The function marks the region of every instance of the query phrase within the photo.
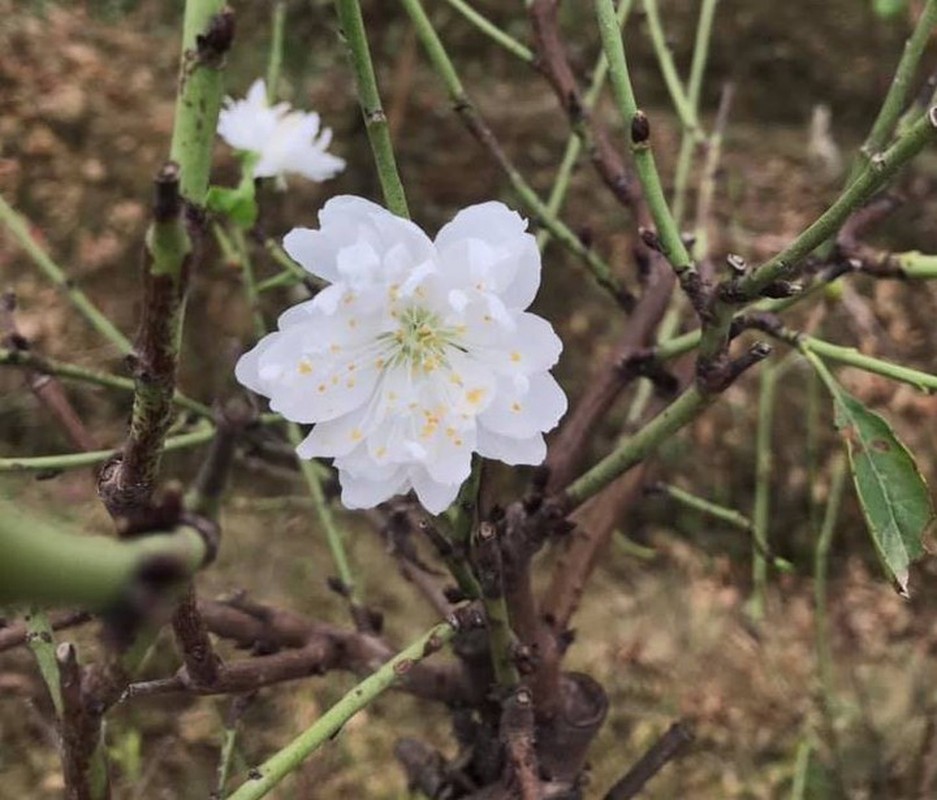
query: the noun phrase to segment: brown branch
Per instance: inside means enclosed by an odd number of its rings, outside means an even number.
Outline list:
[[[842,226],[836,240],[837,253],[844,262],[847,269],[861,272],[880,278],[904,278],[904,271],[898,259],[889,251],[876,248],[862,241],[862,237],[866,231],[886,218],[898,208],[902,201],[892,194],[885,194],[876,198],[862,208],[853,213]]]
[[[57,646],[55,656],[58,664],[62,704],[61,726],[62,758],[66,800],[93,800],[111,796],[107,788],[103,793],[95,792],[92,787],[92,760],[102,752],[100,717],[89,709],[86,687],[77,658],[76,648],[71,643],[65,642]],[[100,765],[106,772],[97,779],[107,783],[106,762]]]
[[[639,373],[628,366],[632,359],[653,345],[655,332],[667,308],[675,281],[672,269],[653,269],[645,291],[627,322],[612,359],[601,366],[588,382],[586,390],[562,425],[557,435],[551,443],[546,463],[549,477],[546,491],[551,494],[560,491],[576,476],[587,450],[592,432],[604,417],[622,392]]]
[[[543,794],[541,785],[535,748],[533,698],[529,689],[521,685],[504,702],[500,725],[500,735],[505,748],[506,760],[504,782],[509,789],[514,789],[512,796],[516,796],[519,800],[541,800]]]
[[[437,574],[426,564],[420,556],[413,536],[415,525],[406,505],[388,509],[380,508],[364,512],[374,529],[385,543],[388,551],[395,561],[401,575],[418,590],[421,595],[438,614],[444,618],[448,617],[453,611],[454,607],[447,597],[443,586],[436,578]]]
[[[125,517],[133,520],[145,512],[155,490],[163,443],[172,419],[181,315],[194,255],[193,244],[201,240],[201,223],[194,217],[184,221],[178,165],[168,161],[156,176],[153,218],[144,249],[142,315],[132,358],[135,383],[134,407],[130,431],[120,455],[103,467],[99,476],[99,494],[112,517]],[[180,261],[177,265],[162,263],[167,259]]]
[[[535,0],[529,5],[528,13],[532,26],[539,67],[553,88],[561,105],[568,116],[573,132],[581,138],[595,168],[606,185],[623,206],[634,209],[639,226],[653,228],[653,221],[642,200],[640,188],[633,176],[627,169],[605,128],[596,115],[591,114],[585,103],[580,87],[572,71],[560,33],[557,16],[559,0]]]
[[[279,648],[308,649],[305,662],[298,662],[282,669],[312,669],[314,648],[321,648],[321,661],[316,664],[323,670],[344,670],[360,675],[369,675],[397,652],[383,638],[370,634],[342,629],[326,623],[310,620],[292,611],[264,606],[239,596],[226,602],[200,600],[198,606],[207,629],[216,635],[235,641],[244,646],[268,653]],[[461,665],[453,663],[421,663],[413,666],[400,685],[401,689],[414,695],[449,705],[461,705],[478,701],[487,687],[476,687],[470,684]],[[258,658],[240,662],[228,662],[218,680],[224,682],[226,672],[238,669],[238,692],[264,685],[268,667],[262,664],[259,668],[251,666]]]
[[[92,451],[98,449],[98,444],[86,427],[69,400],[61,381],[55,376],[37,369],[27,368],[24,372],[26,385],[40,402],[50,413],[78,449],[84,451]],[[0,311],[2,315],[0,322],[4,344],[15,352],[29,352],[31,348],[30,341],[20,334],[15,322],[16,296],[11,292],[5,292],[0,300]]]
[[[685,722],[680,721],[673,724],[620,780],[616,782],[605,796],[605,800],[630,800],[638,795],[646,784],[672,760],[682,755],[694,738],[694,733]]]
[[[218,684],[220,672],[226,674],[220,659],[216,654],[197,606],[194,588],[190,585],[175,611],[172,620],[172,627],[177,642],[182,652],[186,673],[195,687],[203,686],[210,687]]]
[[[582,506],[572,517],[575,527],[563,543],[563,550],[554,568],[550,584],[543,594],[543,615],[555,637],[561,637],[568,627],[572,616],[578,608],[590,576],[623,518],[623,512],[634,505],[641,497],[647,471],[647,464],[641,464],[624,475]]]

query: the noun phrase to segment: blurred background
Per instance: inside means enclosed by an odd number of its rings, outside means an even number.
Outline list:
[[[752,547],[744,534],[657,496],[648,496],[629,513],[578,614],[569,667],[587,671],[608,689],[612,710],[593,752],[590,796],[599,796],[678,715],[695,720],[699,739],[690,754],[658,775],[645,794],[655,798],[789,798],[799,746],[823,738],[814,655],[811,494],[823,499],[827,469],[813,483],[804,466],[809,374],[798,367],[784,374],[776,415],[771,548],[794,564],[793,573],[772,576],[766,620],[756,627],[746,615]],[[169,151],[182,4],[150,0],[73,3],[0,1],[0,194],[32,222],[33,234],[123,332],[132,335],[139,315],[138,268],[152,177]],[[725,80],[736,85],[717,188],[715,253],[736,252],[755,262],[776,252],[835,196],[880,104],[921,3],[880,0],[724,0],[719,4],[701,108],[708,125]],[[900,600],[880,573],[853,496],[848,495],[831,558],[831,643],[836,660],[833,716],[846,778],[857,799],[937,797],[937,713],[933,566],[926,562],[912,574],[912,600]],[[398,4],[370,0],[362,6],[413,217],[431,233],[463,206],[493,198],[519,206],[499,172],[459,123]],[[344,620],[343,604],[325,586],[332,567],[295,471],[257,469],[249,454],[239,461],[225,514],[221,558],[198,582],[206,595],[244,589],[257,599],[334,621]],[[331,2],[290,0],[280,95],[301,109],[316,109],[334,133],[333,151],[348,160],[348,171],[324,185],[291,178],[286,192],[264,191],[263,226],[272,236],[315,221],[317,210],[333,193],[381,197]],[[442,0],[424,0],[470,94],[523,173],[544,196],[549,191],[569,128],[544,78],[483,37]],[[109,716],[118,798],[205,798],[212,787],[226,701],[170,696],[124,704]],[[387,695],[355,719],[272,798],[407,797],[405,781],[392,759],[393,740],[403,735],[449,741],[447,715],[402,695]],[[750,515],[753,497],[757,377],[734,385],[719,404],[658,455],[653,475]],[[937,373],[937,293],[929,286],[860,279],[826,305],[824,337]],[[253,334],[238,271],[212,252],[192,284],[179,386],[204,402],[234,394],[233,363]],[[63,787],[43,689],[27,652],[0,653],[0,798],[54,798]],[[611,349],[623,322],[573,259],[553,244],[544,257],[544,283],[536,308],[559,327],[567,347],[557,373],[573,400]],[[6,231],[0,228],[0,289],[16,291],[19,330],[45,355],[127,375],[121,359],[41,276]],[[351,676],[334,674],[264,690],[246,712],[234,767],[240,771],[285,743],[353,685]],[[341,516],[367,602],[384,611],[389,637],[399,644],[434,620],[432,612],[406,581],[386,578],[393,565],[382,540],[358,516]],[[843,384],[890,420],[933,483],[937,439],[936,400],[874,376],[842,369]],[[584,162],[576,173],[563,216],[633,284],[632,224]],[[937,154],[932,147],[901,181],[905,204],[875,235],[881,246],[937,253]],[[0,368],[0,454],[35,455],[67,452],[71,447],[13,369]],[[631,14],[625,34],[637,97],[652,119],[658,161],[669,183],[681,138],[640,12]],[[108,530],[108,519],[96,501],[91,469],[50,477],[0,475],[0,491],[94,530]],[[239,29],[226,74],[227,92],[238,97],[265,71],[270,33],[270,3],[235,3]],[[102,448],[121,441],[130,397],[73,385],[69,394]],[[591,3],[566,2],[562,19],[575,68],[586,79],[599,51]],[[677,65],[687,74],[699,3],[661,0],[664,22]],[[472,4],[521,41],[531,41],[522,5],[480,0]],[[833,797],[822,745],[808,763],[808,797]],[[627,397],[608,418],[592,445],[597,459],[622,429]],[[238,164],[219,141],[213,182],[233,186]],[[168,637],[146,668],[149,677],[169,674],[178,664]],[[198,454],[173,454],[164,461],[165,477],[191,478]],[[297,297],[282,289],[264,296],[268,322]],[[837,450],[825,403],[821,464]],[[504,498],[527,477],[503,471],[496,476]],[[97,641],[91,629],[75,634],[82,653],[93,658]],[[608,97],[599,110],[621,135]],[[922,73],[937,69],[934,42]],[[257,253],[260,276],[277,271]]]

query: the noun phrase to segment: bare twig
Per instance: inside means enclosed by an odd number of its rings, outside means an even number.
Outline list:
[[[685,722],[681,721],[673,724],[620,780],[616,782],[605,796],[605,800],[630,800],[638,795],[646,784],[672,760],[682,755],[694,738],[693,731]]]

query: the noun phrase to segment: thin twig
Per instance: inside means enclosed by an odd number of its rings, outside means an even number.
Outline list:
[[[521,175],[490,128],[470,100],[444,47],[419,0],[401,0],[415,26],[419,37],[436,71],[445,84],[454,108],[469,131],[489,153],[505,174],[520,199],[557,240],[586,263],[596,281],[627,309],[634,303],[631,294],[620,282],[608,264],[581,241],[579,237],[554,215]]]

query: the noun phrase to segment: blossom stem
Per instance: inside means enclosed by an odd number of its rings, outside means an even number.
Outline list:
[[[333,738],[347,721],[391,687],[417,663],[438,650],[452,639],[456,632],[455,623],[447,621],[433,627],[351,690],[316,721],[313,725],[252,772],[251,777],[229,796],[227,800],[258,800],[266,795],[287,776],[299,768],[303,760]]]
[[[657,230],[663,255],[667,258],[682,283],[694,277],[696,271],[666,200],[650,141],[650,128],[647,118],[637,105],[630,77],[621,33],[617,20],[613,0],[594,0],[603,48],[609,61],[610,77],[614,95],[625,125],[630,131],[630,143],[636,171]]]
[[[112,322],[96,307],[86,295],[49,256],[30,233],[28,221],[8,204],[0,194],[0,219],[41,272],[60,290],[95,330],[111,343],[123,354],[131,353],[132,346],[128,338],[114,326]]]
[[[266,332],[266,326],[259,305],[259,298],[257,286],[255,281],[253,267],[243,230],[235,224],[231,231],[236,254],[242,271],[242,278],[247,299],[249,304],[256,336],[263,336]]]
[[[547,209],[554,218],[559,214],[568,191],[571,176],[583,147],[583,141],[578,132],[574,132],[569,136],[547,203]],[[586,109],[591,111],[605,84],[608,73],[608,60],[603,51],[596,62],[589,87],[583,97],[583,103]],[[633,0],[621,0],[618,6],[618,26],[623,27],[629,16],[633,5]],[[544,227],[537,234],[538,246],[542,253],[551,239],[551,231]]]
[[[611,453],[572,483],[565,491],[565,505],[569,508],[575,508],[600,491],[615,479],[642,461],[662,444],[702,413],[715,400],[715,395],[702,393],[693,385],[683,392],[675,401],[635,434],[625,440]]]
[[[472,134],[490,153],[501,168],[520,199],[557,240],[586,263],[598,283],[620,303],[630,305],[634,299],[614,275],[609,265],[590,248],[550,210],[519,172],[469,98],[462,85],[454,66],[425,11],[420,0],[402,0],[433,67],[445,85],[454,108]]]
[[[286,0],[275,0],[273,7],[271,40],[266,80],[267,100],[270,105],[275,105],[278,95],[277,90],[282,67],[284,34],[286,11]]]
[[[463,0],[444,0],[480,31],[507,50],[529,65],[533,65],[536,57],[529,48],[507,33],[477,11],[473,7]]]
[[[359,0],[336,0],[336,9],[354,69],[360,103],[386,206],[393,213],[409,219],[409,213],[405,192],[398,171],[386,116],[382,106],[372,62]]]
[[[314,462],[300,458],[296,458],[310,494],[314,502],[315,511],[319,522],[325,534],[329,548],[343,591],[351,606],[353,615],[362,605],[360,590],[354,579],[347,554],[343,534],[336,524],[322,485],[322,478]],[[290,422],[287,429],[290,442],[295,446],[299,445],[304,438],[298,424]]]
[[[464,595],[468,598],[474,599],[480,596],[481,592],[478,582],[469,565],[468,555],[471,536],[478,519],[478,506],[482,472],[484,462],[480,456],[474,455],[472,462],[472,469],[469,477],[462,486],[455,503],[451,521],[451,537],[446,543],[445,549],[442,555],[449,570]]]
[[[485,609],[492,666],[497,685],[502,689],[511,689],[520,681],[514,658],[514,643],[509,614],[504,594],[503,571],[500,544],[495,526],[488,522],[482,522],[472,537],[473,566],[480,586],[482,601]]]

